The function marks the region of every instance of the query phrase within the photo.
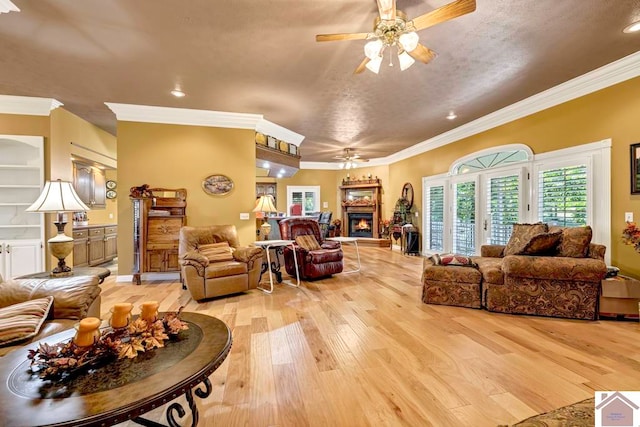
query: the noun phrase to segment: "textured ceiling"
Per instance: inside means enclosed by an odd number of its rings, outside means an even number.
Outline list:
[[[366,159],[386,156],[523,99],[637,51],[640,46],[640,33],[625,34],[620,30],[640,17],[640,0],[477,0],[477,11],[419,32],[421,42],[439,55],[428,65],[417,63],[405,71],[383,64],[380,73],[352,74],[363,58],[364,40],[316,43],[315,34],[370,31],[378,10],[374,0],[49,0],[12,0],[22,11],[0,15],[0,94],[51,97],[63,102],[66,109],[115,134],[115,116],[103,103],[109,102],[262,114],[268,120],[305,136],[301,147],[302,161],[330,161],[346,147],[353,147]],[[397,7],[412,18],[446,4],[448,0],[397,0]],[[178,84],[188,95],[178,100],[168,93]],[[444,118],[453,109],[459,117],[451,122]]]

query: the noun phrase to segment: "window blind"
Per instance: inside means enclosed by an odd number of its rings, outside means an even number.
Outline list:
[[[429,249],[442,252],[444,251],[444,185],[429,187],[427,193],[427,205],[429,210],[428,221],[428,229],[429,235],[428,239]]]
[[[465,182],[455,184],[455,193],[454,197],[455,203],[455,209],[453,225],[453,252],[466,255],[473,255],[475,251],[475,209],[476,205],[475,192],[475,181]]]
[[[587,217],[587,165],[582,165],[571,166],[544,170],[539,171],[538,182],[539,189],[538,208],[540,221],[559,226],[581,226],[586,225]]]
[[[507,245],[512,232],[513,224],[517,223],[519,219],[520,204],[519,197],[519,178],[518,174],[491,178],[488,182],[489,188],[487,192],[487,218],[485,221],[489,221],[489,235],[488,240],[489,244],[498,244]]]

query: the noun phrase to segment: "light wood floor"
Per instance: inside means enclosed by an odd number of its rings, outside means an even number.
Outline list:
[[[594,390],[640,390],[640,325],[636,322],[599,321],[593,322],[495,314],[480,310],[422,304],[420,278],[422,259],[381,248],[361,248],[362,273],[342,274],[317,282],[304,282],[300,290],[279,284],[271,296],[255,290],[240,295],[198,303],[176,282],[151,282],[138,286],[108,278],[103,285],[103,318],[108,318],[108,309],[116,302],[140,302],[150,299],[161,300],[161,311],[174,310],[184,304],[187,311],[196,311],[218,317],[231,326],[234,341],[230,356],[211,377],[214,392],[204,401],[198,399],[202,426],[494,426],[513,422],[594,396]],[[355,259],[352,246],[345,246],[346,260]],[[160,420],[164,413],[156,410],[148,418]]]

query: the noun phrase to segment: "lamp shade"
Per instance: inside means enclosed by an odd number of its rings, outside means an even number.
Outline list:
[[[410,67],[415,61],[406,51],[405,51],[398,55],[398,57],[401,70],[402,71],[403,71]]]
[[[419,41],[419,35],[415,32],[410,32],[401,34],[398,41],[405,51],[410,52],[417,48]]]
[[[273,202],[272,196],[268,195],[261,195],[253,211],[254,212],[267,212],[265,213],[274,212],[278,212]]]
[[[379,56],[373,59],[372,59],[366,64],[366,68],[375,73],[376,74],[378,74],[381,66],[382,61],[382,57]]]
[[[86,211],[91,210],[80,199],[73,187],[71,182],[58,180],[54,181],[47,181],[38,199],[24,211],[34,212],[52,213],[70,211]]]

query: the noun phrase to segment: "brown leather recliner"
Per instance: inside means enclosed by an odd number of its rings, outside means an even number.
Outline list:
[[[194,299],[198,301],[204,299],[241,292],[256,288],[259,281],[262,264],[262,249],[257,247],[241,247],[239,241],[235,225],[216,225],[212,226],[196,227],[186,226],[181,228],[179,238],[179,258],[181,266],[182,280]],[[227,242],[230,248],[231,256],[223,260],[218,260],[219,256],[210,254],[207,248],[221,242]]]
[[[329,241],[325,241],[321,234],[317,219],[307,218],[285,218],[279,222],[280,232],[283,240],[295,240],[297,236],[304,235],[313,235],[322,248],[315,250],[307,250],[297,244],[294,244],[301,279],[314,279],[329,276],[333,274],[342,272],[343,268],[343,253],[339,242]],[[288,274],[295,277],[295,268],[293,256],[293,250],[289,247],[284,247],[284,253],[285,267]]]

